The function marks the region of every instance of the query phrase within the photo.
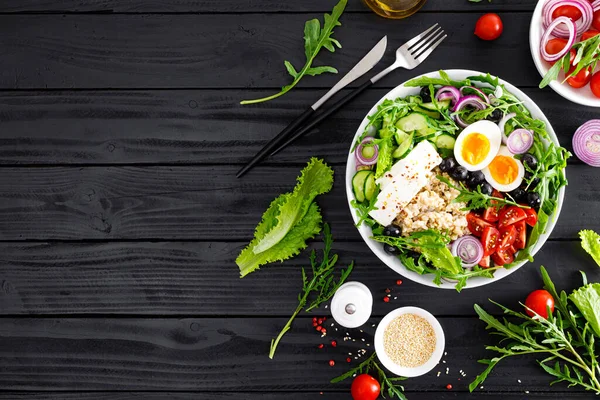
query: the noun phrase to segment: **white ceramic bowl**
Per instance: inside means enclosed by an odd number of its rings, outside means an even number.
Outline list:
[[[529,40],[530,44],[530,48],[533,60],[538,71],[542,78],[546,74],[550,67],[549,63],[543,60],[540,53],[540,43],[543,32],[542,13],[542,9],[546,0],[540,0],[535,9],[531,20]],[[558,80],[552,81],[549,85],[554,91],[564,98],[575,103],[593,107],[600,107],[600,99],[593,95],[589,84],[580,89],[573,88],[566,83],[561,83],[564,78],[562,71],[559,75]]]
[[[445,338],[443,330],[438,320],[432,314],[425,310],[417,307],[401,307],[390,312],[383,318],[377,327],[374,340],[374,344],[377,357],[386,368],[391,372],[397,375],[405,377],[414,377],[423,375],[430,371],[439,363],[444,351],[445,345]],[[423,365],[414,368],[402,367],[394,363],[386,354],[383,343],[385,330],[393,319],[404,314],[414,314],[423,318],[429,322],[433,329],[436,337],[436,345],[433,353],[429,360]]]
[[[406,268],[397,257],[386,254],[383,250],[382,244],[371,239],[372,229],[362,223],[358,229],[360,234],[368,246],[378,258],[393,270],[406,278],[427,286],[449,289],[454,289],[455,283],[451,282],[444,282],[439,286],[433,283],[433,274],[421,275]],[[366,115],[356,133],[350,145],[349,153],[346,170],[346,189],[348,202],[354,222],[357,223],[359,218],[355,210],[350,203],[354,198],[352,187],[352,178],[355,174],[356,162],[354,154],[351,150],[358,137],[362,134],[368,123]],[[511,84],[500,79],[500,83],[504,84],[506,88],[522,101],[532,114],[532,116],[545,122],[549,136],[555,144],[559,145],[556,135],[547,118],[540,109],[527,95]],[[500,269],[495,271],[494,278],[475,277],[468,280],[465,288],[471,288],[489,284],[503,278],[516,271],[527,262],[526,260],[510,269]],[[565,188],[564,187],[559,191],[557,211],[551,216],[546,229],[546,233],[542,235],[532,250],[532,255],[536,254],[544,244],[554,228],[563,204]],[[394,99],[411,95],[416,95],[419,91],[419,87],[404,87],[404,83],[389,92],[374,105],[367,115],[373,114],[381,102],[386,99]],[[450,77],[455,80],[461,80],[470,76],[481,75],[481,72],[469,70],[446,70]],[[420,76],[438,76],[438,72],[430,72]]]

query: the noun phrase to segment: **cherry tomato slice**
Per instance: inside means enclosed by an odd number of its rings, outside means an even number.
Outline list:
[[[550,313],[553,313],[555,304],[554,299],[548,291],[544,290],[535,290],[528,295],[525,301],[526,310],[526,314],[532,317],[535,315],[534,312],[538,314],[544,318],[548,318],[548,308],[550,309]]]
[[[500,240],[498,246],[498,251],[501,250],[506,249],[514,243],[516,239],[517,234],[517,230],[514,225],[510,225],[500,230]]]
[[[484,212],[482,216],[483,219],[488,222],[497,222],[499,218],[499,211],[496,207],[492,206],[492,207],[487,208]]]
[[[600,9],[599,11],[595,11],[593,14],[592,26],[597,30],[600,31]]]
[[[591,79],[592,75],[590,71],[590,67],[582,69],[574,76],[567,78],[567,83],[571,86],[575,88],[581,88],[585,86]],[[570,75],[574,71],[575,67],[572,67],[566,75]]]
[[[524,249],[526,246],[527,235],[527,231],[526,220],[515,223],[514,226],[516,230],[516,237],[514,243],[514,247],[517,249]]]
[[[498,226],[501,229],[507,226],[526,219],[527,215],[523,209],[519,207],[515,206],[511,206],[503,209],[500,215]]]
[[[491,258],[497,266],[504,266],[504,265],[512,263],[514,260],[514,255],[505,249],[499,249],[496,253],[492,254]]]
[[[590,81],[590,87],[592,92],[596,97],[600,98],[600,72],[596,72],[592,77]]]
[[[503,26],[502,21],[498,14],[492,13],[488,13],[480,17],[477,22],[475,28],[475,35],[484,40],[495,40],[501,35],[503,30]]]
[[[552,19],[555,19],[559,17],[564,16],[569,18],[573,21],[576,21],[582,17],[582,13],[581,12],[577,7],[568,5],[564,5],[566,6],[557,7],[552,14]]]
[[[500,238],[500,232],[495,227],[491,226],[487,226],[483,229],[483,233],[481,238],[481,242],[483,246],[484,250],[483,256],[485,257],[490,255],[497,250]]]
[[[526,220],[525,220],[527,224],[528,225],[532,227],[536,225],[538,220],[538,216],[537,213],[534,208],[528,208],[524,210],[527,216]]]
[[[490,260],[490,256],[485,256],[480,260],[479,265],[480,266],[485,269],[490,267],[491,264]]]
[[[555,38],[548,41],[545,46],[546,52],[552,55],[558,53],[563,50],[568,43],[566,39],[559,38]],[[574,50],[570,50],[570,64],[575,59],[576,53]],[[552,65],[556,63],[556,61],[550,62]]]
[[[492,227],[494,225],[484,220],[475,214],[471,212],[467,215],[467,218],[468,227],[470,231],[474,236],[481,237],[483,233],[484,228],[488,226]]]
[[[600,31],[594,30],[589,30],[585,32],[584,32],[581,37],[581,41],[584,41],[591,38],[596,36],[596,35],[600,34]]]

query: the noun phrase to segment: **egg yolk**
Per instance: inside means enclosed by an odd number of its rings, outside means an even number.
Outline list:
[[[500,184],[508,184],[513,182],[517,179],[519,170],[516,162],[513,158],[508,156],[498,155],[494,159],[490,164],[488,168],[493,179]]]
[[[482,162],[490,152],[490,142],[488,138],[484,135],[480,133],[474,133],[467,136],[464,140],[462,147],[462,156],[466,163],[472,165],[476,165]]]

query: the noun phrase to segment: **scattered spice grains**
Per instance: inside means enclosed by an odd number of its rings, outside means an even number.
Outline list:
[[[334,339],[332,342],[331,340],[331,345],[332,347],[336,347],[337,345],[337,343]]]
[[[349,357],[345,360],[349,363],[351,362],[351,358]]]
[[[402,285],[403,281],[399,279],[396,281],[396,285]]]
[[[330,360],[329,363],[329,364],[332,368],[335,364],[335,361],[334,360]]]
[[[422,365],[430,359],[435,349],[436,343],[436,337],[433,328],[429,322],[423,318],[414,314],[403,314],[391,321],[384,331],[384,350],[393,362],[400,366],[407,367],[417,367]]]
[[[318,347],[319,349],[323,349],[324,348],[324,344],[319,344]]]
[[[389,303],[390,299],[389,297],[385,297],[384,296],[383,301],[387,303],[388,301]]]
[[[454,387],[450,384],[447,384],[446,387],[447,390],[450,390]]]

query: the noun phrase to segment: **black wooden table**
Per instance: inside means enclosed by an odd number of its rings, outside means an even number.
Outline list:
[[[473,310],[473,303],[485,304],[488,296],[511,307],[541,285],[537,266],[544,264],[559,285],[569,289],[579,283],[578,268],[586,271],[591,280],[600,280],[597,269],[579,247],[576,233],[582,228],[600,230],[599,171],[571,159],[565,207],[551,239],[532,263],[494,285],[460,292],[423,287],[407,280],[395,287],[397,276],[372,255],[351,222],[343,182],[346,156],[350,140],[368,108],[387,91],[412,76],[436,69],[464,68],[492,72],[519,86],[542,107],[566,148],[576,127],[599,114],[596,110],[569,103],[550,90],[536,89],[540,79],[529,54],[528,29],[535,0],[497,0],[475,4],[462,0],[431,0],[417,15],[402,21],[383,20],[357,0],[351,0],[335,35],[344,47],[334,54],[321,54],[318,58],[345,73],[385,33],[389,38],[388,50],[378,69],[392,60],[395,47],[437,21],[450,35],[425,63],[414,71],[396,71],[321,126],[318,130],[239,180],[234,174],[249,157],[340,77],[328,75],[305,79],[299,87],[278,100],[255,106],[239,106],[239,100],[269,94],[288,82],[282,61],[303,62],[303,22],[331,9],[335,1],[175,0],[3,0],[0,4],[0,390],[0,399],[265,399],[348,399],[349,382],[332,385],[329,380],[347,370],[346,355],[372,343],[373,325],[391,309],[408,304],[426,308],[439,317],[447,337],[446,361],[428,375],[405,382],[409,400],[481,398],[508,399],[581,399],[593,396],[551,382],[530,357],[499,365],[481,390],[469,395],[466,386],[483,367],[475,361],[487,355],[483,346],[491,340]],[[312,327],[311,315],[302,315],[281,343],[274,361],[267,358],[269,343],[295,307],[300,281],[299,267],[307,263],[307,253],[281,265],[269,266],[240,280],[234,258],[249,239],[265,208],[276,195],[291,189],[298,172],[311,156],[321,156],[336,169],[334,190],[318,200],[331,227],[342,262],[357,261],[352,278],[368,284],[375,296],[373,317],[356,342],[342,342],[345,331],[330,329],[327,340],[338,339],[338,348],[317,349],[322,340]],[[472,33],[476,19],[485,11],[498,11],[505,23],[505,34],[496,42],[480,42]],[[383,303],[384,288],[393,288],[395,300]],[[328,309],[319,309],[314,315],[326,316]]]

